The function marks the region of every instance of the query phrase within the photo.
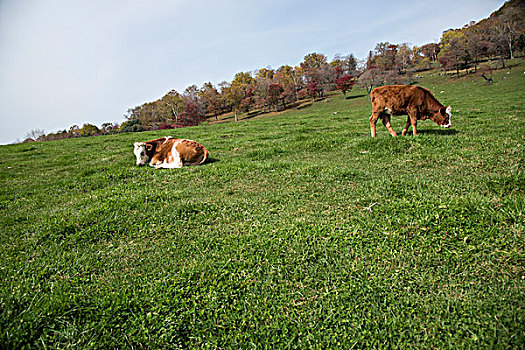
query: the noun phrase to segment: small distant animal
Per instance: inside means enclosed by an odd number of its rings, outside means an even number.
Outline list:
[[[410,126],[412,126],[414,135],[417,135],[417,120],[423,120],[430,119],[440,126],[447,128],[451,126],[451,106],[445,107],[434,97],[430,91],[422,87],[405,85],[393,85],[378,87],[372,90],[370,97],[372,104],[372,114],[370,118],[371,136],[376,138],[376,122],[380,118],[387,129],[392,136],[397,136],[396,132],[392,128],[389,117],[393,116],[408,115],[406,125],[401,134],[405,136]]]
[[[483,72],[481,76],[485,79],[487,83],[493,83],[493,81],[492,77],[489,77],[485,76],[485,72],[484,74]]]
[[[134,142],[134,153],[136,157],[136,165],[140,166],[148,164],[156,168],[180,168],[183,166],[199,165],[204,163],[207,159],[209,154],[208,150],[198,142],[190,140],[168,137],[164,137],[153,140],[144,142]]]

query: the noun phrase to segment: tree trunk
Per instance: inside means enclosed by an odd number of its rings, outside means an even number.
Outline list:
[[[370,102],[371,100],[370,93],[371,93],[373,86],[374,85],[370,85],[370,88],[366,87],[367,92],[367,96],[369,100]]]
[[[508,43],[510,55],[510,59],[514,59],[512,48],[512,40],[509,40]]]

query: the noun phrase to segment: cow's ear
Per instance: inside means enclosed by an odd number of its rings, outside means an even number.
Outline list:
[[[446,110],[446,108],[445,107],[441,107],[439,111],[442,116],[446,116],[447,115]]]
[[[146,144],[146,149],[149,151],[151,151],[153,147],[153,145],[151,144]]]
[[[446,113],[449,114],[451,114],[451,106],[448,106],[446,109]]]

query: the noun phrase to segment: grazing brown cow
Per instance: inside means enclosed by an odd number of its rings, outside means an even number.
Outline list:
[[[372,105],[372,114],[370,118],[371,136],[376,138],[376,125],[378,118],[381,118],[384,125],[392,136],[397,136],[396,132],[392,129],[390,121],[390,116],[408,115],[406,125],[402,132],[403,137],[407,132],[411,124],[412,126],[414,135],[417,135],[417,120],[432,119],[436,124],[447,128],[451,126],[451,106],[444,107],[432,94],[429,90],[418,86],[398,85],[392,85],[374,88],[370,94]]]
[[[209,152],[204,146],[195,141],[168,137],[161,138],[145,142],[134,142],[134,153],[136,157],[136,164],[140,166],[149,162],[149,165],[156,168],[180,168],[184,165],[199,165],[204,163],[207,159]]]

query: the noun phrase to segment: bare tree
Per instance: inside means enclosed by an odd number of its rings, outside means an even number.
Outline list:
[[[25,139],[31,139],[36,140],[41,137],[45,135],[45,131],[42,129],[33,129],[25,134]]]
[[[400,73],[405,72],[407,71],[409,66],[412,64],[414,57],[414,53],[412,49],[409,45],[408,43],[404,43],[400,45],[398,51],[397,55],[398,57],[397,61],[398,65],[398,69]]]
[[[365,71],[358,79],[358,85],[366,89],[368,96],[374,87],[382,85],[384,80],[383,75],[379,68],[374,67]]]
[[[521,19],[518,13],[514,12],[507,12],[498,17],[491,19],[488,25],[489,29],[490,40],[492,44],[491,49],[492,53],[500,56],[502,68],[505,68],[505,53],[508,53],[508,57],[513,58],[513,47],[520,33]]]
[[[513,46],[515,41],[519,34],[519,28],[520,18],[518,14],[514,12],[506,12],[501,18],[500,30],[502,30],[501,34],[507,46],[509,53],[510,59],[514,59],[513,52]]]
[[[475,26],[471,26],[466,32],[465,41],[466,39],[466,45],[468,52],[472,58],[474,65],[474,72],[477,72],[477,64],[484,51],[486,51],[488,46],[486,42],[485,37],[479,27]]]
[[[334,67],[340,67],[342,71],[342,75],[347,74],[355,74],[355,73],[357,66],[357,61],[353,54],[350,54],[346,56],[341,56],[340,54],[336,54],[333,60],[330,64]]]

